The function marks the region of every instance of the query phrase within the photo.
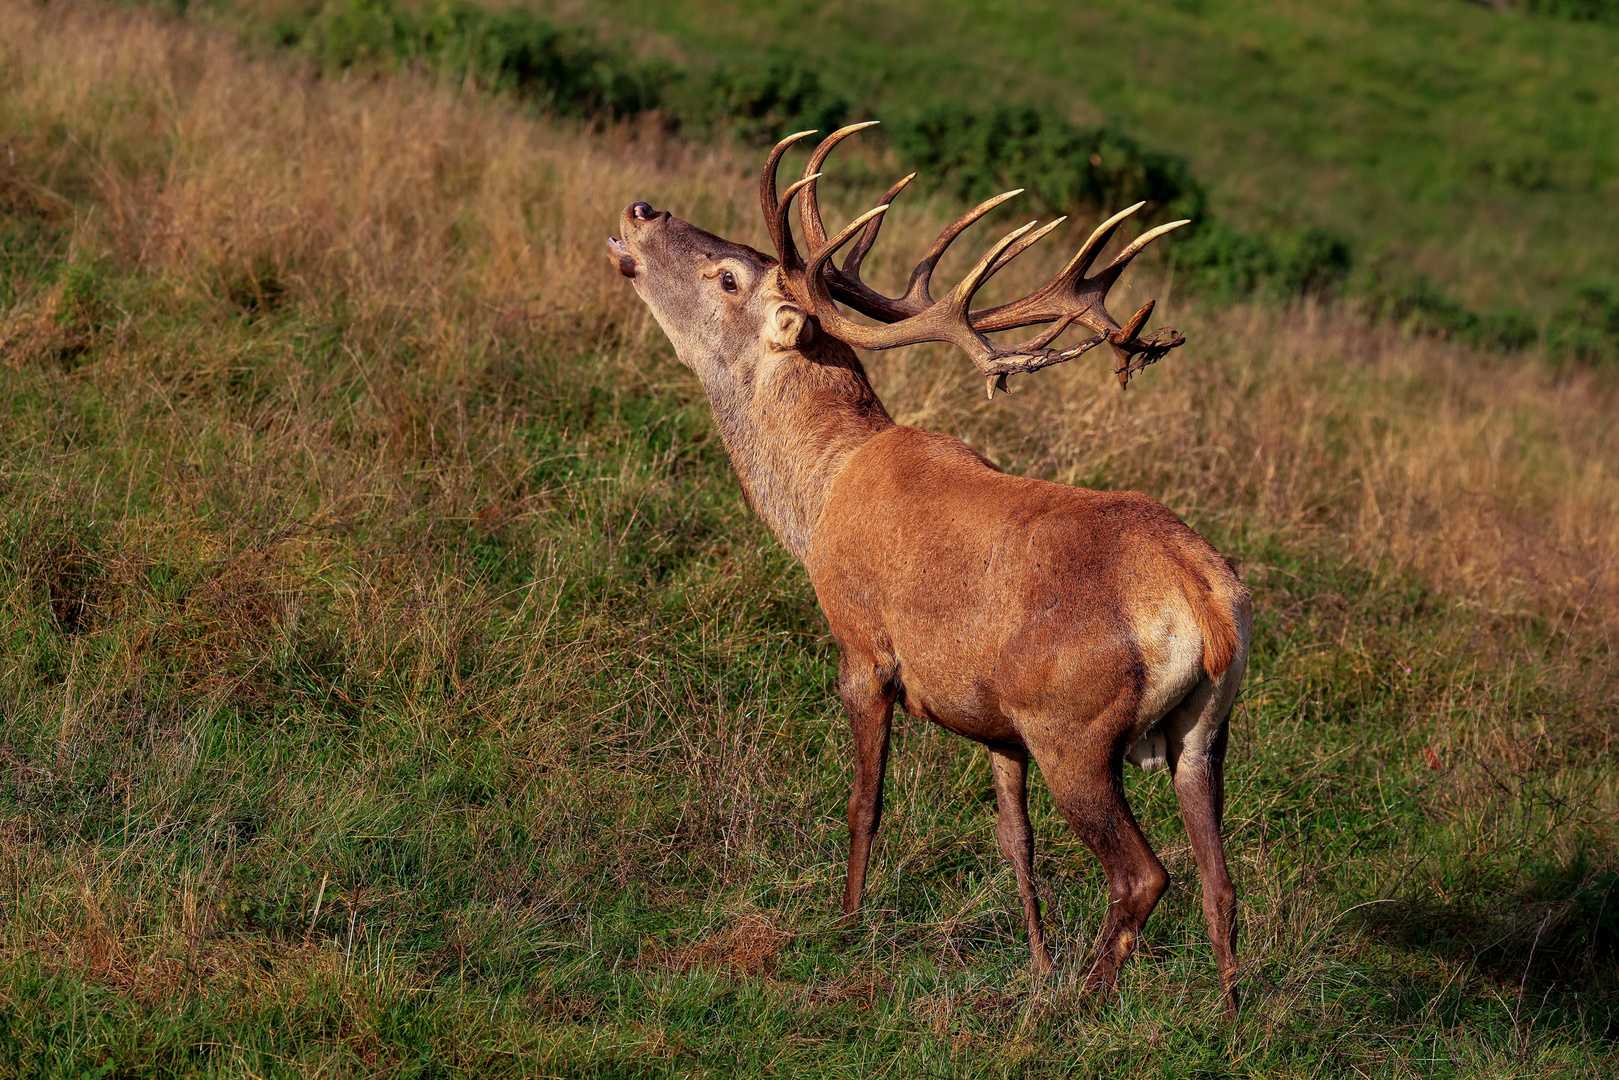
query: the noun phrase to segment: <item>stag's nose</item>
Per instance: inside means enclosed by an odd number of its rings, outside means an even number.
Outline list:
[[[636,201],[627,208],[629,213],[634,219],[642,221],[649,221],[658,216],[653,207],[645,201]]]

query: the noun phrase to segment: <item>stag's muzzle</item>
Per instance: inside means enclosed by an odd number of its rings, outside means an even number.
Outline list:
[[[627,206],[621,216],[621,226],[626,236],[645,223],[655,222],[669,217],[669,212],[658,212],[646,201],[636,201]],[[637,261],[625,242],[616,237],[610,237],[608,241],[608,253],[617,270],[627,278],[635,278],[638,267]]]

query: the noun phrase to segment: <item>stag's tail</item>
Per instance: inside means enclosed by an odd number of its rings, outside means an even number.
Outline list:
[[[1217,680],[1231,665],[1246,646],[1246,629],[1251,623],[1251,596],[1226,560],[1211,549],[1195,553],[1191,565],[1181,562],[1183,590],[1202,638],[1204,670],[1211,679]]]

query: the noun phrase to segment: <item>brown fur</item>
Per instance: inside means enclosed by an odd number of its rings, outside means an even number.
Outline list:
[[[1121,770],[1126,750],[1152,733],[1165,748],[1198,862],[1228,1014],[1235,1012],[1235,902],[1219,838],[1227,719],[1245,663],[1250,614],[1247,594],[1226,561],[1167,508],[1142,493],[1093,491],[1004,474],[957,439],[893,423],[851,348],[821,331],[784,289],[774,260],[636,203],[623,216],[625,239],[609,251],[704,384],[748,503],[805,566],[840,649],[840,696],[851,721],[856,760],[849,812],[851,848],[843,909],[851,918],[859,907],[870,849],[879,824],[893,706],[989,747],[1000,815],[996,838],[1016,869],[1036,970],[1050,970],[1032,875],[1032,835],[1026,811],[1025,772],[1032,754],[1064,816],[1104,865],[1112,898],[1088,983],[1109,988],[1169,881],[1123,798]]]

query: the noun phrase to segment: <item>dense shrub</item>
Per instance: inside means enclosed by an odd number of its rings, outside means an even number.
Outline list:
[[[1273,253],[1259,237],[1233,229],[1217,221],[1205,221],[1190,236],[1174,238],[1177,279],[1196,292],[1227,300],[1253,293],[1272,271]]]
[[[1149,150],[1113,126],[1083,128],[1027,106],[1005,106],[983,111],[961,104],[940,104],[915,117],[894,123],[889,133],[902,157],[928,180],[945,186],[964,198],[983,198],[1014,186],[1024,186],[1042,208],[1061,213],[1080,206],[1112,211],[1142,200],[1157,216],[1203,218],[1207,196],[1183,158]]]
[[[554,112],[573,115],[606,115],[619,118],[658,108],[667,85],[679,76],[677,70],[667,63],[639,61],[621,46],[605,42],[584,29],[556,26],[521,7],[496,11],[462,0],[441,0],[416,14],[395,6],[392,0],[330,0],[304,25],[289,20],[278,24],[275,36],[285,44],[295,44],[327,66],[345,67],[376,60],[415,60],[496,89],[512,91],[542,101]]]
[[[1318,226],[1312,225],[1274,232],[1270,239],[1273,256],[1271,279],[1275,287],[1284,294],[1307,294],[1324,295],[1335,290],[1346,277],[1353,264],[1353,252],[1348,240]]]
[[[1330,296],[1343,284],[1353,264],[1353,253],[1348,241],[1316,226],[1254,234],[1241,232],[1214,220],[1205,219],[1198,227],[1173,238],[1177,278],[1196,292],[1226,301],[1261,292],[1282,298],[1298,295]]]
[[[1149,150],[1113,125],[1084,128],[1027,106],[1006,106],[980,112],[958,104],[943,104],[894,125],[890,133],[903,161],[961,198],[980,199],[1014,186],[1025,185],[1038,206],[1053,213],[1085,209],[1106,213],[1141,201],[1152,219],[1189,218],[1194,224],[1172,238],[1178,269],[1186,270],[1191,288],[1227,299],[1263,292],[1281,296],[1330,293],[1345,279],[1353,260],[1349,242],[1315,226],[1258,235],[1240,232],[1209,218],[1205,191],[1181,157]]]
[[[409,50],[409,30],[388,0],[331,0],[316,13],[312,22],[300,33],[289,24],[283,24],[282,37],[290,43],[300,39],[305,50],[326,65],[348,67],[361,62],[399,57]]]
[[[1417,332],[1455,338],[1507,350],[1524,348],[1538,340],[1539,332],[1532,316],[1521,309],[1506,307],[1482,313],[1474,311],[1440,290],[1424,275],[1371,280],[1367,292],[1374,311]]]
[[[1529,12],[1539,15],[1576,21],[1589,21],[1619,23],[1619,0],[1527,0],[1523,5]]]
[[[1554,349],[1586,363],[1619,362],[1619,281],[1609,278],[1589,277],[1577,282],[1572,297],[1556,311],[1548,329],[1548,342]]]
[[[771,49],[757,66],[724,65],[702,76],[688,77],[674,99],[677,119],[714,131],[726,131],[744,142],[766,145],[795,130],[814,129],[825,132],[841,125],[851,113],[850,102],[824,84],[819,73],[785,51]]]

